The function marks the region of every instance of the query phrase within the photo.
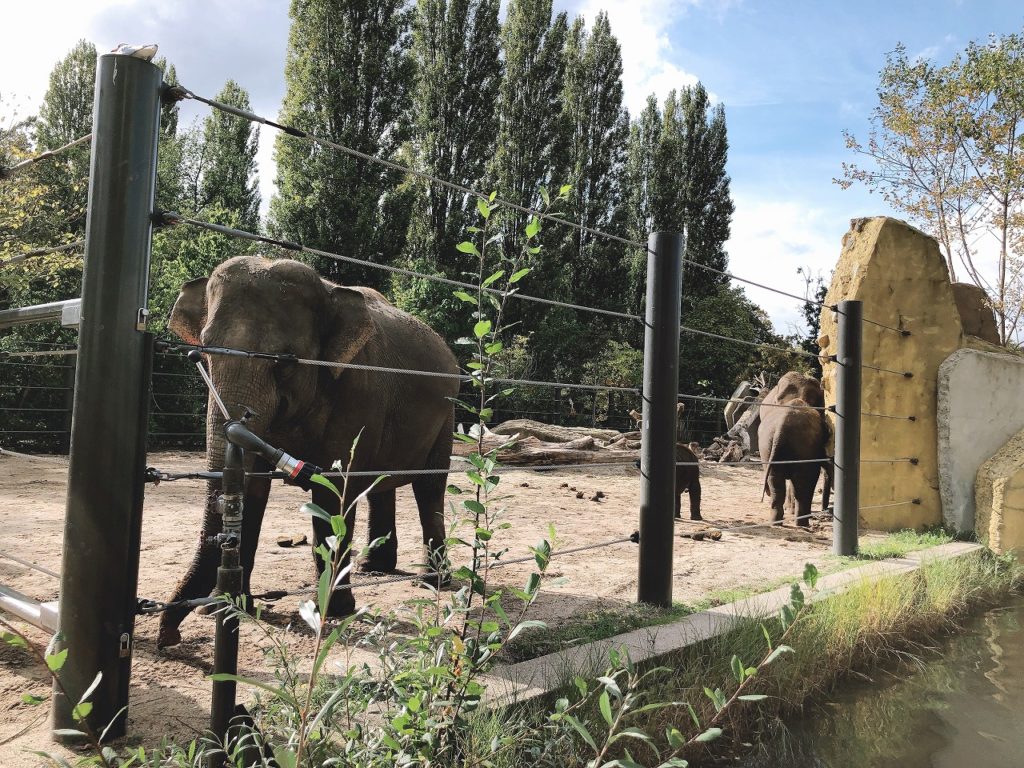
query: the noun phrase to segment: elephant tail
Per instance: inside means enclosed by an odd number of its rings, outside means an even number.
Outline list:
[[[771,466],[774,459],[777,445],[777,441],[772,441],[767,459],[766,458],[763,478],[761,504],[762,503],[768,490],[768,483]]]

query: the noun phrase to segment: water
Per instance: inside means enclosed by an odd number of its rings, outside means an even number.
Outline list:
[[[1024,768],[1024,597],[1017,597],[1007,606],[990,610],[970,621],[964,632],[944,641],[937,656],[928,656],[922,669],[908,674],[873,673],[873,682],[849,684],[827,702],[811,705],[802,719],[790,725],[790,734],[769,747],[774,754],[750,758],[741,764],[749,768],[940,768]]]

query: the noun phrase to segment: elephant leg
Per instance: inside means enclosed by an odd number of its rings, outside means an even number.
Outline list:
[[[220,559],[219,547],[210,539],[222,532],[222,520],[217,508],[220,491],[212,486],[208,493],[203,523],[199,536],[199,540],[190,565],[168,601],[172,603],[206,597],[214,590],[216,579],[216,572]],[[192,609],[184,606],[175,606],[161,613],[157,641],[157,646],[161,648],[176,645],[181,642],[180,625]]]
[[[177,587],[169,602],[202,598],[215,594],[217,573],[221,560],[220,546],[210,540],[222,532],[222,521],[218,508],[219,490],[212,488],[208,495],[206,511],[198,545],[191,564],[184,577]],[[270,489],[270,480],[265,478],[250,478],[246,483],[243,501],[243,530],[240,557],[243,570],[243,594],[250,595],[250,580],[262,522]],[[157,641],[158,647],[166,647],[178,644],[181,639],[179,626],[192,609],[187,607],[175,607],[162,613]],[[197,613],[204,614],[212,612],[217,607],[212,605],[198,608]]]
[[[398,544],[395,516],[396,491],[392,489],[367,496],[369,509],[368,518],[368,544],[379,538],[388,537],[384,542],[370,551],[360,565],[360,570],[366,572],[392,572],[396,569]]]
[[[779,469],[772,469],[769,474],[769,480],[771,503],[771,507],[773,511],[772,522],[781,522],[784,517],[784,506],[787,492],[785,475]]]
[[[799,472],[794,475],[794,491],[796,506],[796,524],[803,527],[810,527],[810,518],[814,494],[821,468],[817,465],[801,465]]]
[[[351,588],[345,587],[351,583],[348,573],[341,580],[339,586],[344,587],[333,592],[328,604],[327,616],[338,617],[348,615],[355,611],[355,600]],[[346,517],[346,530],[343,539],[338,544],[344,554],[339,565],[341,570],[350,564],[350,549],[355,519],[355,509],[351,501],[355,499],[359,491],[349,488],[344,507],[350,510]],[[313,556],[319,578],[325,568],[325,563],[316,551],[322,543],[326,548],[328,538],[334,535],[331,525],[326,521],[318,517],[313,517]],[[312,500],[331,517],[341,514],[341,502],[333,492],[317,484],[312,490]]]
[[[677,494],[675,502],[674,518],[679,519],[681,518],[681,505],[683,490],[677,488]]]
[[[690,520],[703,520],[701,513],[701,487],[699,477],[693,480],[688,489],[690,500]],[[678,517],[678,508],[677,515]]]
[[[419,475],[411,482],[419,511],[423,540],[423,563],[427,572],[443,573],[448,567],[445,543],[447,536],[444,513],[444,505],[447,483],[447,474],[440,474]],[[426,468],[448,468],[450,461],[452,424],[449,422],[441,431],[425,463]],[[436,578],[431,580],[438,584],[442,579]]]

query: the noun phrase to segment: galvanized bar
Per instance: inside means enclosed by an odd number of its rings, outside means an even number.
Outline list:
[[[863,305],[861,301],[849,300],[838,303],[838,337],[835,422],[835,502],[833,532],[833,553],[850,557],[858,552],[858,537],[860,456]]]
[[[70,299],[72,300],[61,301],[4,310],[0,311],[0,330],[31,323],[50,321],[56,320],[61,321],[70,313],[76,313],[80,303],[81,299]]]
[[[162,78],[160,69],[150,62],[121,54],[100,55],[97,66],[78,367],[75,388],[61,582],[59,647],[70,650],[60,674],[67,697],[56,687],[53,698],[53,728],[83,730],[72,714],[77,701],[100,672],[103,677],[89,699],[94,706],[86,720],[96,734],[107,728],[107,739],[125,734],[134,625],[145,462],[144,439],[148,410],[152,341],[144,332],[149,270]],[[61,733],[57,740],[76,741],[75,737]]]
[[[57,604],[53,602],[39,602],[9,587],[0,585],[0,610],[6,611],[39,628],[52,633],[57,630],[58,622]]]
[[[640,523],[638,601],[669,608],[672,601],[672,594],[675,488],[676,405],[677,401],[683,246],[684,236],[678,233],[654,233],[649,236],[648,250],[643,387],[640,498]]]

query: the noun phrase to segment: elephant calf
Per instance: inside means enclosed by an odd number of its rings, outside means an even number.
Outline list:
[[[675,509],[675,518],[681,518],[681,509],[682,493],[687,492],[690,496],[690,520],[703,520],[700,509],[701,495],[698,458],[689,447],[677,442],[676,449],[676,489],[677,495]]]

